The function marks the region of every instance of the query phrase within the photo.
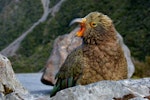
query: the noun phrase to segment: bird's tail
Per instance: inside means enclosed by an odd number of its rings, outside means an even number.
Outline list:
[[[60,92],[60,83],[59,85],[55,85],[53,88],[53,89],[50,94],[50,97],[56,96],[55,95],[59,90]]]
[[[75,86],[75,82],[73,78],[74,77],[70,77],[70,78],[62,80],[60,79],[58,79],[56,84],[54,85],[53,89],[50,94],[50,97],[55,96],[56,93],[61,90],[69,87]]]

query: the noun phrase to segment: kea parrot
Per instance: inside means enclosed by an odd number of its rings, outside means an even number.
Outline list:
[[[96,12],[92,12],[83,18],[78,18],[72,21],[71,24],[78,23],[80,24],[80,28],[78,32],[77,31],[76,36],[80,37],[84,40],[83,41],[82,45],[77,48],[70,53],[67,57],[65,61],[62,65],[62,66],[58,72],[55,77],[57,80],[56,84],[54,85],[53,89],[50,94],[51,98],[53,96],[59,91],[66,88],[71,87],[78,85],[85,85],[103,80],[117,80],[126,79],[127,77],[127,62],[122,49],[118,42],[116,30],[112,21],[108,16],[103,14],[104,13]]]

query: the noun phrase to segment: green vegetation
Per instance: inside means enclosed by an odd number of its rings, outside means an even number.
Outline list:
[[[8,5],[11,1],[12,0],[0,0],[0,12],[3,11],[3,10],[7,4]]]
[[[150,28],[148,28],[150,25],[150,19],[149,15],[150,11],[150,2],[149,0],[145,0],[144,2],[140,0],[130,0],[130,2],[126,8],[126,14],[125,12],[123,17],[122,15],[122,23],[119,24],[118,27],[119,32],[123,34],[126,43],[130,48],[132,52],[132,56],[133,56],[138,59],[143,61],[145,60],[145,56],[150,56]]]
[[[145,61],[141,62],[137,60],[134,60],[134,63],[136,67],[135,74],[134,72],[133,78],[139,78],[140,77],[141,78],[146,77],[150,77],[150,56],[146,56],[145,59]]]
[[[50,6],[50,8],[57,4],[60,0],[50,0],[49,8]]]
[[[40,0],[23,0],[16,2],[14,1],[16,0],[12,0],[12,2],[10,2],[0,14],[0,50],[1,50],[5,47],[10,43],[24,32],[30,27],[31,27],[33,23],[37,21],[41,16],[43,12],[43,10],[42,5]],[[6,2],[8,0],[4,1]]]
[[[66,0],[61,7],[60,11],[58,12],[54,18],[52,18],[50,14],[49,17],[44,23],[42,23],[35,28],[26,38],[22,43],[20,48],[18,52],[17,53],[18,55],[10,58],[13,64],[14,68],[16,72],[33,72],[38,71],[44,67],[47,60],[50,54],[52,47],[54,39],[59,35],[62,35],[70,32],[74,27],[75,26],[71,27],[68,26],[71,20],[78,17],[83,17],[89,13],[93,11],[97,11],[102,12],[106,14],[112,18],[116,27],[118,31],[124,38],[125,43],[127,44],[131,51],[132,55],[136,60],[135,62],[136,68],[137,69],[135,74],[134,77],[141,77],[150,76],[148,73],[150,73],[150,67],[149,60],[147,60],[147,57],[150,56],[150,27],[149,29],[150,23],[150,19],[149,15],[150,11],[150,0],[111,0],[113,1],[107,0]],[[42,11],[38,8],[42,8],[38,1],[30,0],[26,0],[27,2],[25,3],[22,3],[22,7],[20,6],[21,9],[25,11],[30,9],[34,9],[30,12],[30,10],[27,15],[25,14],[27,17],[18,17],[21,18],[20,20],[14,19],[10,16],[8,20],[8,24],[5,30],[3,28],[3,33],[7,33],[8,34],[4,34],[0,33],[0,44],[0,48],[4,48],[6,43],[10,43],[10,42],[15,39],[13,38],[18,36],[29,27],[32,25],[30,24],[34,22],[39,18],[40,18]],[[51,7],[59,1],[60,0],[51,0],[51,2],[50,7]],[[11,22],[13,20],[19,23],[20,24],[15,25]],[[28,1],[29,2],[34,5],[29,6],[26,4]],[[9,35],[9,39],[7,38],[4,41],[4,37],[7,37]],[[10,33],[14,33],[14,34],[10,36]],[[14,27],[9,28],[10,25]],[[146,69],[148,71],[145,73]],[[37,3],[38,4],[33,4],[33,3]],[[0,24],[1,26],[1,22],[0,20]],[[1,37],[2,35],[3,37],[2,39]],[[19,12],[18,15],[20,14]]]

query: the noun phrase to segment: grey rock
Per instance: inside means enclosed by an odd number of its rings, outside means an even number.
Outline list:
[[[150,99],[140,97],[137,97],[133,98],[128,100],[148,100]]]
[[[150,96],[150,78],[142,78],[144,79],[130,80],[130,79],[118,81],[102,81],[95,83],[84,86],[79,85],[74,87],[65,89],[60,91],[56,94],[57,95],[53,97],[49,100],[113,100],[126,99],[135,100],[148,100],[148,98],[143,98],[149,96]]]
[[[8,58],[0,54],[0,100],[49,100],[49,94],[52,87],[43,85],[44,84],[40,83],[40,80],[42,73],[38,73],[22,74],[15,74],[12,68],[11,63],[8,59]]]
[[[4,94],[0,92],[0,100],[4,100]]]
[[[54,42],[53,49],[49,58],[45,67],[45,69],[42,77],[41,80],[44,84],[52,85],[55,84],[56,80],[55,79],[56,72],[57,73],[61,66],[64,62],[69,53],[82,44],[82,39],[77,37],[75,37],[76,32],[80,29],[79,28],[75,28],[77,29],[74,29],[71,33],[63,35],[64,36],[59,36]],[[121,35],[116,31],[117,35],[118,41],[120,44],[124,52],[124,54],[127,60],[128,68],[128,78],[132,78],[131,77],[133,74],[135,69],[133,63],[131,59],[130,51],[128,47],[127,47],[123,41],[123,39]]]
[[[9,94],[8,93],[5,97],[5,100],[19,100],[24,99],[17,94],[13,92]]]
[[[4,91],[4,88],[1,81],[0,83],[0,92]]]
[[[45,67],[47,69],[45,69],[41,80],[42,80],[43,83],[46,84],[52,85],[55,84],[55,78],[54,78],[56,74],[60,68],[61,66],[64,62],[69,53],[74,50],[74,49],[82,44],[82,39],[77,37],[75,37],[75,34],[79,28],[77,28],[73,30],[70,34],[66,34],[58,37],[54,42],[53,49]]]
[[[122,47],[122,48],[124,52],[125,57],[126,57],[128,68],[128,78],[131,78],[134,72],[135,72],[135,68],[131,58],[131,54],[129,48],[128,49],[127,44],[126,46],[121,35],[116,31],[117,35],[118,41]]]
[[[6,99],[12,96],[15,98],[17,99],[15,100],[20,100],[18,99],[16,98],[20,96],[20,98],[22,94],[27,94],[28,92],[21,84],[16,78],[15,74],[12,68],[10,61],[4,56],[0,54],[0,77],[1,75],[0,80],[0,87],[1,97],[5,99]],[[14,93],[18,95],[16,95],[14,97]]]

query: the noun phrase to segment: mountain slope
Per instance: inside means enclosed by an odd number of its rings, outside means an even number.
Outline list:
[[[49,14],[47,19],[43,22],[38,24],[25,38],[21,43],[18,51],[16,52],[16,56],[10,57],[16,72],[24,72],[39,71],[45,64],[50,54],[51,49],[53,44],[53,40],[59,35],[61,35],[70,32],[75,26],[70,27],[68,26],[71,20],[77,17],[83,17],[92,11],[97,11],[105,13],[113,19],[117,29],[119,33],[123,35],[125,42],[131,50],[132,56],[137,59],[145,61],[145,56],[150,56],[150,29],[147,27],[150,26],[150,19],[149,15],[150,11],[150,1],[148,0],[140,1],[142,0],[124,0],[120,1],[120,0],[115,1],[105,0],[66,0],[62,4],[60,9],[53,17],[53,14]],[[43,11],[42,5],[40,0],[36,1],[32,0],[26,0],[19,1],[19,3],[13,5],[14,8],[17,5],[23,5],[18,7],[25,10],[24,12],[20,12],[22,16],[21,19],[19,16],[16,20],[13,16],[8,16],[11,18],[7,18],[3,17],[3,20],[0,20],[0,25],[4,27],[4,19],[8,24],[4,28],[0,34],[0,49],[3,49],[16,38],[31,27],[33,23],[37,21],[41,18]],[[64,0],[50,0],[49,6],[52,7],[59,2]],[[3,9],[0,14],[0,16],[6,15],[2,12],[8,11]],[[29,11],[29,9],[32,9],[30,13],[25,13],[25,11]],[[18,24],[14,24],[12,21],[18,22]],[[3,39],[8,36],[10,38]],[[21,15],[18,12],[17,15]],[[28,17],[22,17],[26,15]],[[14,32],[16,34],[10,34]],[[28,5],[31,4],[31,6]],[[12,13],[15,14],[17,13]]]
[[[42,4],[41,4],[40,0],[11,0],[12,1],[10,3],[5,6],[4,7],[1,12],[0,15],[0,42],[0,50],[4,49],[7,45],[11,43],[13,40],[19,36],[24,32],[30,27],[31,27],[33,23],[37,21],[41,16],[43,12],[42,8]],[[6,2],[7,0],[6,0],[4,1]],[[11,1],[9,0],[7,1]]]

